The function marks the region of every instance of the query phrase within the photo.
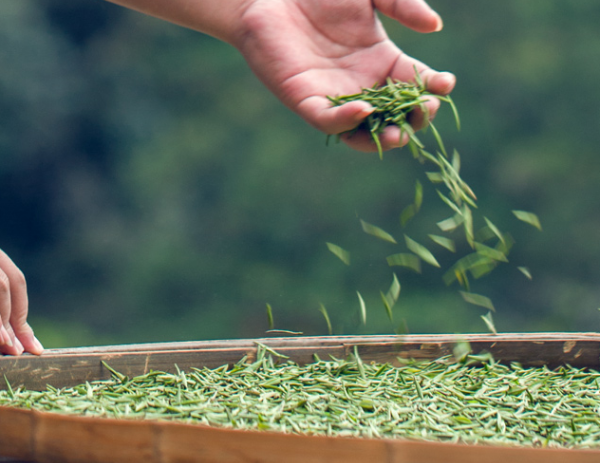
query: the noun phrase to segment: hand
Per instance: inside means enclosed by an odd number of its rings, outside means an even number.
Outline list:
[[[43,347],[35,337],[31,328],[27,323],[28,307],[27,287],[24,275],[4,252],[0,250],[0,353],[11,355],[21,355],[24,351],[39,355],[43,352]]]
[[[403,81],[413,81],[415,66],[431,93],[445,95],[451,92],[455,84],[455,77],[447,72],[436,72],[424,64],[404,54],[388,37],[377,17],[374,8],[404,25],[419,32],[433,32],[442,29],[442,19],[422,0],[292,0],[288,1],[250,0],[241,18],[242,26],[230,42],[240,50],[253,70],[269,89],[289,107],[312,125],[328,134],[335,134],[354,129],[373,109],[368,103],[357,101],[333,108],[325,96],[358,93],[361,88],[370,87],[377,82],[384,83],[387,77]],[[379,136],[384,150],[401,146],[409,142],[406,133],[402,140],[399,128],[390,126]],[[341,138],[350,146],[361,151],[375,151],[376,147],[369,133],[365,131]],[[422,112],[414,112],[411,123],[417,130],[426,124]],[[434,117],[440,102],[432,97],[427,104],[430,119]]]

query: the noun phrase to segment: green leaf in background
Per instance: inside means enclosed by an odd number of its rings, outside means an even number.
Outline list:
[[[537,215],[531,212],[520,210],[512,210],[513,214],[520,220],[531,225],[541,231],[542,227],[539,219]]]
[[[362,228],[364,232],[382,240],[395,244],[397,243],[393,236],[382,229],[374,225],[368,223],[362,220],[360,220]]]
[[[326,244],[329,250],[335,255],[344,263],[347,265],[350,265],[350,253],[346,250],[337,245],[333,244],[334,243],[327,242]]]

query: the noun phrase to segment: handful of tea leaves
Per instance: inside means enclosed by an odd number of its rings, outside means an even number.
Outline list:
[[[496,310],[488,297],[471,292],[469,279],[476,279],[488,274],[501,263],[509,262],[507,256],[514,242],[510,234],[504,233],[487,217],[483,216],[483,226],[476,229],[473,212],[477,207],[477,197],[467,183],[460,177],[461,159],[456,149],[449,155],[439,133],[432,122],[424,129],[431,131],[436,143],[435,154],[426,150],[425,146],[417,136],[409,121],[410,115],[417,108],[427,113],[425,103],[429,98],[434,97],[450,105],[459,130],[460,120],[454,101],[448,96],[434,95],[427,91],[420,77],[416,72],[415,82],[399,82],[388,78],[385,85],[362,89],[361,93],[327,98],[336,106],[353,101],[366,101],[375,109],[351,134],[359,130],[368,130],[382,159],[383,152],[379,136],[387,126],[397,126],[403,135],[408,135],[408,147],[414,158],[424,165],[434,167],[426,172],[427,179],[436,186],[437,195],[450,209],[451,215],[435,224],[441,233],[448,235],[460,229],[471,252],[460,258],[444,273],[443,280],[447,285],[457,282],[462,288],[461,294],[466,302],[486,308],[489,312],[482,318],[489,330],[496,332],[491,313]],[[408,252],[395,253],[385,258],[390,267],[405,267],[421,273],[421,261],[436,267],[441,267],[434,254],[424,245],[404,234],[404,241]],[[400,222],[403,227],[419,212],[423,199],[423,185],[416,180],[414,201],[400,212]],[[396,245],[397,241],[392,234],[361,219],[363,232]],[[391,321],[391,308],[398,298],[399,286],[395,273],[389,294],[380,293]],[[453,253],[458,249],[453,238],[436,234],[428,234],[427,239]],[[541,230],[540,220],[531,212],[517,210],[512,212],[516,218]],[[350,253],[338,245],[327,243],[328,248],[346,264],[350,263]],[[527,278],[532,278],[529,270],[524,267],[517,267]],[[359,292],[362,311],[364,304]],[[391,290],[396,297],[388,297]]]

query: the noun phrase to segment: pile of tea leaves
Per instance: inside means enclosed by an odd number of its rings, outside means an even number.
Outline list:
[[[79,415],[128,419],[171,420],[229,428],[315,435],[379,438],[407,438],[423,440],[548,447],[600,448],[600,373],[566,366],[553,370],[546,368],[524,368],[517,364],[506,366],[495,362],[488,356],[465,355],[459,361],[453,356],[425,362],[406,362],[401,366],[363,362],[357,354],[346,360],[320,360],[301,366],[261,345],[256,360],[250,363],[243,359],[231,368],[192,368],[190,372],[173,374],[155,371],[131,379],[113,370],[112,379],[85,383],[71,388],[57,389],[50,386],[41,392],[10,388],[0,392],[0,405]]]
[[[508,256],[514,244],[513,236],[499,227],[487,216],[474,214],[478,210],[476,194],[461,177],[461,157],[455,149],[451,154],[447,150],[435,125],[431,121],[423,131],[433,133],[434,148],[430,153],[411,126],[411,116],[416,109],[427,115],[426,101],[434,97],[451,107],[457,126],[460,130],[460,119],[455,105],[451,97],[430,94],[415,68],[415,82],[404,82],[388,79],[384,85],[375,85],[356,94],[328,97],[332,104],[337,106],[354,101],[365,101],[373,107],[373,112],[355,129],[345,134],[350,135],[359,130],[365,130],[369,132],[382,159],[383,153],[379,137],[386,127],[395,126],[399,128],[402,136],[407,136],[409,149],[415,159],[425,166],[425,175],[435,188],[435,194],[449,209],[449,215],[434,223],[432,232],[422,237],[411,237],[403,230],[404,239],[398,240],[394,233],[360,218],[360,225],[365,233],[381,240],[404,247],[400,251],[386,256],[387,265],[396,269],[402,268],[421,273],[423,264],[440,268],[438,253],[456,253],[466,248],[466,253],[458,257],[451,266],[444,271],[442,279],[446,285],[459,284],[461,295],[466,302],[487,309],[487,314],[481,316],[490,332],[497,332],[491,314],[496,310],[490,298],[472,291],[471,282],[489,274],[498,266],[509,262]],[[417,179],[415,183],[414,200],[399,209],[399,225],[404,229],[420,210],[423,204],[424,192],[422,183]],[[387,291],[381,291],[381,298],[392,324],[392,309],[398,298],[401,286],[397,275],[393,272],[391,285]],[[512,210],[513,216],[517,219],[541,230],[540,221],[536,214],[521,210]],[[351,253],[339,244],[326,243],[329,250],[348,266],[351,261]],[[524,266],[516,267],[528,279],[532,278],[530,270]],[[364,322],[364,298],[358,293]]]

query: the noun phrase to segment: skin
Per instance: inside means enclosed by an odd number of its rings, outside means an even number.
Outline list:
[[[422,0],[108,0],[115,3],[215,37],[235,47],[243,55],[251,69],[261,80],[287,107],[301,116],[307,123],[328,134],[336,134],[354,129],[373,110],[367,102],[351,102],[334,108],[325,96],[355,93],[378,82],[385,82],[387,77],[404,81],[413,81],[415,66],[431,93],[445,95],[451,92],[455,84],[455,77],[450,73],[437,71],[403,53],[388,37],[376,14],[385,15],[406,27],[422,33],[436,32],[442,29],[442,19]],[[26,284],[23,274],[6,254],[0,251],[0,353],[18,355],[24,351],[39,355],[44,350],[26,321],[28,309]],[[357,150],[368,152],[377,150],[368,132],[358,132],[350,136],[341,136],[344,143]],[[385,151],[408,143],[397,127],[388,127],[379,139]],[[416,130],[427,124],[424,113],[415,111],[411,123]],[[440,102],[432,97],[427,104],[429,119],[434,118]]]

